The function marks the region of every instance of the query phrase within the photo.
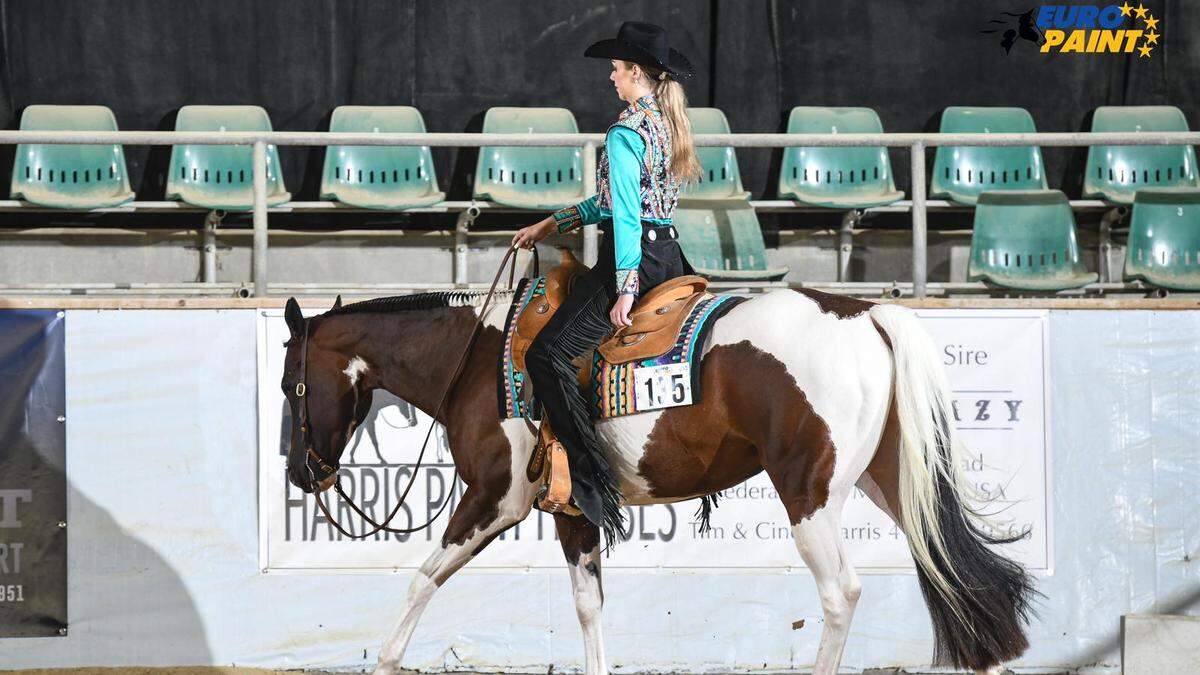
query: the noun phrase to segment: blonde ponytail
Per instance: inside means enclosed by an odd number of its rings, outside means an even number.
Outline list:
[[[672,146],[672,155],[670,161],[670,171],[680,183],[695,182],[700,178],[702,169],[695,149],[690,121],[686,113],[688,105],[687,98],[682,85],[660,69],[636,64],[654,84],[654,95],[668,125]],[[627,68],[635,65],[627,62]]]
[[[695,151],[690,120],[686,114],[687,99],[682,85],[669,77],[656,82],[655,95],[669,127],[672,141],[672,154],[670,166],[671,171],[681,183],[697,181],[701,174],[701,166]]]

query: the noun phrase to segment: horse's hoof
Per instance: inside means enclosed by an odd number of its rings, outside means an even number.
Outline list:
[[[380,662],[373,671],[373,675],[399,675],[402,671],[398,664],[394,662],[387,662],[389,663]]]

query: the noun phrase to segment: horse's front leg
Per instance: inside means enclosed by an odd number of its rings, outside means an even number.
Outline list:
[[[555,521],[558,537],[568,564],[576,608],[584,639],[586,675],[599,675],[607,673],[603,644],[601,620],[603,599],[600,564],[600,541],[599,528],[583,517],[571,517],[556,513]]]
[[[421,614],[435,591],[452,575],[503,531],[523,519],[529,512],[532,502],[531,490],[522,475],[515,479],[507,492],[470,487],[464,493],[451,518],[439,549],[424,562],[411,583],[402,616],[380,651],[379,662],[374,672],[378,675],[391,675],[401,672],[401,662]]]

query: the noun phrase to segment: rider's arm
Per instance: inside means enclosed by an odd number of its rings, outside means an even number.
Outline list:
[[[638,269],[642,255],[641,244],[641,209],[640,186],[645,143],[637,132],[624,126],[614,126],[608,133],[606,139],[606,152],[609,164],[609,181],[613,226],[617,293],[638,295]]]
[[[553,213],[558,233],[566,233],[580,226],[597,223],[600,219],[600,212],[597,203],[597,197],[594,195],[577,204],[560,209]]]

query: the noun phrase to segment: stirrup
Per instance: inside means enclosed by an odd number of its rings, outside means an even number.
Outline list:
[[[571,500],[572,489],[567,451],[553,434],[547,419],[543,419],[539,431],[539,448],[535,451],[535,455],[543,451],[540,485],[535,497],[535,505],[539,510],[549,513],[562,513],[569,516],[579,516],[583,513]]]

